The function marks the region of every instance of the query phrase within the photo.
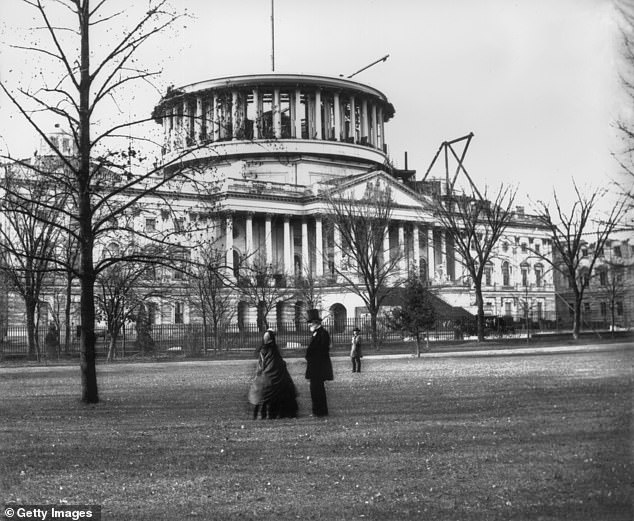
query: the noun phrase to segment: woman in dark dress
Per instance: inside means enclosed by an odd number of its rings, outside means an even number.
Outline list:
[[[267,330],[264,335],[262,345],[259,349],[258,362],[255,378],[249,391],[249,402],[254,405],[253,418],[257,420],[258,414],[262,418],[295,418],[298,410],[296,388],[276,343],[273,331]]]

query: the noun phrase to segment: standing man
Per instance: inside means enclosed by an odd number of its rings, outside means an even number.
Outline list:
[[[356,327],[353,330],[353,335],[351,343],[351,350],[350,355],[352,363],[352,372],[361,372],[361,363],[362,353],[361,346],[360,329]]]
[[[331,360],[329,355],[330,343],[330,335],[322,326],[322,320],[319,316],[319,311],[314,308],[308,311],[308,320],[309,326],[312,336],[305,355],[307,362],[306,375],[306,379],[310,380],[310,388],[312,404],[312,411],[314,416],[321,417],[328,415],[328,409],[326,392],[324,382],[327,380],[333,380],[333,373]]]

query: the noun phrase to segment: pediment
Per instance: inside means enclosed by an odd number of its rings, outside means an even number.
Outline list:
[[[409,208],[422,210],[426,207],[424,197],[417,193],[382,171],[374,171],[348,180],[335,186],[329,191],[330,197],[336,198],[341,197],[358,201],[370,201],[377,200],[389,193],[394,203],[394,207]]]

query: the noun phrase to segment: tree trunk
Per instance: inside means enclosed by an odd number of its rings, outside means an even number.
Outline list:
[[[39,362],[39,350],[37,349],[35,316],[36,310],[36,304],[30,299],[25,299],[27,335],[28,357],[32,359],[37,359]]]
[[[378,340],[378,335],[377,318],[378,310],[374,310],[370,312],[371,324],[371,333],[372,343],[375,350],[379,351],[380,348]]]
[[[572,333],[573,339],[578,340],[580,332],[582,315],[581,314],[581,299],[577,297],[575,300],[573,316],[573,328]]]
[[[70,319],[72,298],[72,277],[70,271],[67,274],[66,290],[65,313],[65,332],[64,351],[65,355],[69,353],[70,348],[71,334],[72,336]]]
[[[206,356],[208,348],[207,341],[207,333],[208,331],[207,318],[206,314],[204,301],[203,300],[202,309],[202,322],[203,328],[202,330],[203,336],[202,340],[203,344],[203,352],[205,356]]]
[[[417,332],[415,336],[416,342],[416,354],[417,358],[420,358],[421,354],[420,341],[420,333]]]
[[[485,338],[484,333],[484,305],[481,286],[480,284],[475,284],[475,293],[477,309],[477,332],[478,342],[483,342]]]
[[[110,339],[108,353],[107,357],[107,361],[110,362],[115,358],[116,354],[116,349],[118,338],[118,330],[117,332],[116,328],[114,332],[110,332]]]
[[[82,401],[86,403],[99,403],[95,361],[95,316],[94,287],[96,279],[93,262],[94,231],[92,226],[91,179],[90,96],[91,81],[90,70],[90,41],[89,37],[90,19],[90,2],[85,0],[81,8],[80,22],[81,44],[81,78],[79,88],[79,168],[77,174],[78,218],[80,258],[80,308],[81,321],[80,332],[80,366],[82,390]]]

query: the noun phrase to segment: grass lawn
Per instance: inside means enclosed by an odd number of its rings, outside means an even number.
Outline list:
[[[289,359],[289,368],[300,392],[300,418],[293,420],[251,420],[246,393],[256,362],[246,361],[99,364],[100,405],[86,406],[79,403],[79,371],[75,366],[0,368],[0,503],[101,503],[105,520],[285,520],[289,519],[444,520],[632,520],[632,514],[632,411],[634,350],[614,347],[601,352],[523,356],[410,358],[388,359],[365,357],[362,374],[351,374],[347,358],[335,359],[335,381],[327,384],[331,416],[326,420],[309,417],[310,400],[303,359]]]

